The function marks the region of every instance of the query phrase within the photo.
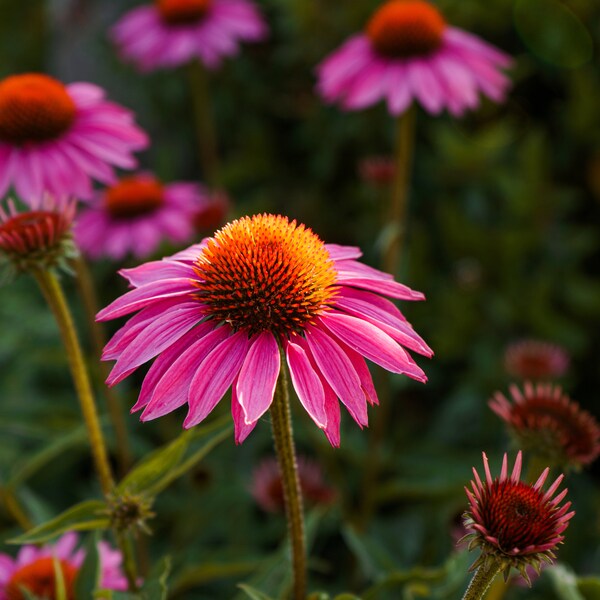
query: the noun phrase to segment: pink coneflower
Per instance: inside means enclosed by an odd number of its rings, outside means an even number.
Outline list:
[[[374,13],[363,32],[352,37],[317,67],[318,90],[327,103],[339,102],[342,108],[348,110],[360,110],[386,98],[390,114],[397,115],[403,113],[415,98],[428,112],[436,114],[446,108],[455,116],[462,115],[466,109],[473,109],[479,105],[478,92],[497,102],[504,101],[510,81],[499,69],[510,65],[511,61],[507,55],[470,33],[448,25],[438,10],[431,4],[423,0],[389,0]]]
[[[0,600],[26,600],[31,594],[38,598],[53,600],[57,599],[55,569],[55,561],[57,561],[62,574],[68,600],[76,600],[74,593],[74,585],[80,568],[85,558],[85,553],[82,549],[76,550],[78,539],[76,533],[66,533],[56,543],[39,548],[31,545],[23,546],[15,559],[6,554],[0,554]],[[112,549],[106,542],[101,541],[98,545],[101,575],[99,585],[101,589],[116,590],[127,590],[127,581],[121,569],[122,557],[120,552]],[[22,588],[26,589],[30,594],[23,593]]]
[[[360,161],[358,166],[359,174],[362,180],[372,185],[381,187],[391,185],[396,175],[397,167],[393,156],[372,156],[364,158]]]
[[[148,137],[134,122],[132,113],[120,106],[106,100],[102,89],[89,83],[75,83],[66,85],[44,74],[29,73],[10,76],[0,81],[0,197],[12,184],[21,199],[29,201],[48,192],[57,196],[73,196],[83,200],[91,197],[91,178],[109,184],[114,180],[113,167],[129,169],[137,165],[132,153],[148,146]]]
[[[260,507],[267,512],[284,512],[284,495],[283,484],[279,465],[275,456],[263,460],[255,469],[252,476],[252,482],[251,493]],[[328,505],[335,499],[335,491],[326,484],[323,479],[323,475],[319,464],[305,457],[300,456],[297,461],[299,482],[304,501],[314,505]]]
[[[105,255],[117,261],[130,254],[138,258],[145,258],[155,251],[163,239],[178,243],[189,241],[194,233],[193,219],[195,214],[207,201],[207,193],[202,186],[194,183],[177,182],[165,185],[152,175],[147,173],[122,178],[117,183],[96,195],[94,201],[81,211],[75,226],[75,238],[82,251],[92,259]]]
[[[516,342],[508,346],[505,353],[505,368],[510,375],[524,380],[529,379],[552,379],[560,377],[565,374],[568,369],[570,361],[567,352],[560,346],[542,341],[531,339]]]
[[[208,69],[218,68],[224,58],[235,55],[238,51],[240,42],[253,42],[265,39],[267,28],[256,6],[249,0],[156,0],[152,3],[141,6],[127,13],[112,29],[111,36],[124,60],[130,61],[143,71],[149,71],[164,67],[170,68],[185,64],[194,59],[200,59]]]
[[[593,462],[600,454],[600,427],[594,417],[563,393],[560,387],[549,384],[534,385],[526,382],[523,393],[515,384],[510,387],[512,402],[498,391],[489,404],[491,409],[506,422],[520,447],[530,450],[555,465],[579,467]]]
[[[486,478],[484,482],[473,468],[474,479],[471,483],[472,491],[465,489],[470,505],[465,517],[465,525],[470,532],[468,536],[469,548],[480,547],[482,553],[472,568],[492,561],[499,565],[506,578],[514,566],[528,582],[527,565],[539,572],[542,561],[551,562],[555,558],[554,551],[564,540],[563,534],[575,512],[567,512],[571,505],[570,501],[560,506],[567,493],[566,488],[553,498],[564,476],[560,475],[545,493],[542,488],[550,470],[546,468],[533,486],[520,481],[522,454],[519,450],[511,476],[508,476],[507,455],[504,455],[500,477],[492,479],[487,457],[483,452],[483,459]]]
[[[32,209],[19,212],[14,203],[10,199],[6,211],[0,206],[0,262],[8,262],[16,272],[22,272],[37,268],[45,269],[60,266],[66,266],[66,260],[74,257],[77,253],[72,241],[71,228],[75,213],[75,201],[64,199],[57,200],[47,194],[43,198],[32,201]]]
[[[340,413],[338,397],[361,427],[367,425],[367,404],[378,402],[364,356],[386,369],[425,382],[427,377],[401,345],[429,357],[432,353],[394,304],[381,295],[406,300],[423,300],[424,296],[393,280],[392,276],[356,261],[362,254],[357,248],[325,244],[308,228],[284,217],[264,214],[232,221],[213,236],[171,258],[120,271],[135,288],[98,313],[98,319],[104,321],[141,311],[121,328],[107,345],[102,358],[117,361],[107,381],[112,386],[152,358],[158,356],[146,376],[134,411],[144,408],[142,420],[155,419],[187,403],[189,410],[183,426],[191,427],[204,420],[231,386],[236,442],[242,442],[271,405],[283,358],[289,367],[293,385],[304,408],[336,447],[340,442]]]

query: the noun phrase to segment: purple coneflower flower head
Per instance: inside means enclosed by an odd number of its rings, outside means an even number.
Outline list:
[[[507,454],[504,455],[500,477],[492,478],[486,454],[483,453],[485,480],[473,469],[474,479],[471,483],[471,490],[465,488],[470,506],[465,515],[465,526],[470,532],[465,539],[469,541],[469,549],[479,547],[482,553],[472,567],[474,569],[491,561],[500,564],[506,580],[512,567],[517,569],[525,580],[529,582],[527,567],[533,567],[538,573],[543,562],[551,563],[555,557],[554,551],[564,540],[563,534],[575,512],[569,510],[571,502],[561,504],[567,493],[567,488],[555,495],[564,477],[560,475],[546,491],[542,489],[550,470],[546,468],[533,486],[520,480],[523,454],[519,451],[511,475],[508,475]]]
[[[600,426],[594,417],[563,393],[560,387],[549,384],[540,384],[534,385],[528,382],[524,386],[523,393],[515,384],[510,387],[511,401],[498,391],[490,401],[489,406],[508,426],[512,436],[519,446],[536,454],[553,465],[578,468],[591,463],[600,455]]]
[[[523,380],[555,379],[564,375],[568,370],[570,359],[565,349],[558,345],[534,339],[526,339],[511,344],[506,348],[505,357],[505,367],[508,374]]]
[[[33,201],[31,209],[19,212],[12,200],[8,201],[6,211],[0,206],[0,263],[6,263],[12,271],[19,273],[36,269],[49,269],[57,267],[69,271],[68,260],[77,256],[77,251],[72,240],[71,228],[75,213],[75,200],[56,199],[46,194],[42,199]]]
[[[202,422],[231,387],[236,442],[242,442],[270,407],[283,359],[288,365],[293,386],[305,410],[334,446],[340,444],[340,411],[338,398],[361,427],[367,425],[367,405],[377,403],[377,396],[364,357],[386,369],[425,382],[426,376],[404,347],[429,357],[432,352],[410,325],[396,306],[383,296],[407,300],[423,300],[424,295],[394,281],[392,276],[356,261],[362,255],[358,248],[323,243],[309,228],[281,216],[262,214],[233,221],[205,241],[169,258],[121,271],[134,288],[97,314],[102,322],[140,311],[119,330],[105,348],[103,359],[117,361],[107,381],[112,386],[150,359],[157,357],[147,374],[134,410],[143,409],[142,420],[156,419],[187,403],[188,413],[183,425],[188,428]]]
[[[264,39],[267,34],[267,27],[255,4],[249,0],[156,0],[152,3],[141,6],[127,13],[112,29],[111,36],[123,59],[133,63],[142,71],[149,71],[161,68],[174,68],[195,59],[201,60],[208,69],[217,69],[225,58],[237,54],[240,42],[255,42]]]
[[[0,600],[25,600],[31,596],[52,600],[57,598],[56,588],[55,563],[58,563],[64,583],[68,600],[75,600],[74,587],[79,570],[85,558],[85,553],[83,549],[76,550],[78,536],[71,532],[64,535],[53,544],[40,547],[31,545],[23,546],[15,559],[6,554],[0,554]],[[104,589],[122,591],[127,589],[127,581],[121,569],[122,557],[120,552],[111,548],[108,543],[101,541],[98,545],[101,575],[99,585]],[[22,592],[23,587],[31,595],[26,595]]]
[[[283,484],[279,465],[275,457],[270,457],[263,460],[253,471],[251,493],[260,507],[266,512],[285,512]],[[313,505],[327,505],[334,501],[336,495],[335,490],[328,486],[323,479],[323,474],[319,464],[305,457],[301,456],[297,459],[298,475],[302,493],[303,501]]]
[[[137,164],[132,152],[145,148],[148,144],[148,137],[134,122],[132,113],[118,105],[106,100],[102,89],[89,83],[75,83],[66,85],[44,74],[29,73],[9,76],[0,81],[0,196],[4,195],[11,185],[22,199],[29,202],[47,192],[57,196],[71,196],[86,200],[92,194],[91,179],[110,184],[114,179],[113,167],[127,169],[134,168]]]
[[[140,258],[146,258],[156,250],[163,240],[179,243],[188,242],[194,235],[194,215],[208,202],[206,190],[199,184],[183,182],[164,184],[151,174],[145,173],[122,178],[118,182],[97,194],[92,202],[81,210],[75,225],[75,238],[80,249],[93,260],[103,256],[118,260],[130,255]]]
[[[401,115],[416,99],[429,113],[438,114],[445,108],[454,116],[460,116],[468,109],[475,109],[479,104],[479,92],[497,102],[503,102],[511,81],[500,71],[512,63],[507,55],[474,35],[447,24],[437,8],[423,0],[391,0],[386,2],[373,14],[364,32],[354,35],[317,67],[318,91],[327,103],[339,103],[344,110],[361,110],[385,98],[390,114]]]

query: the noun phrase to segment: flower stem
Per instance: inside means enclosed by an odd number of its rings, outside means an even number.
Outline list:
[[[282,350],[281,370],[277,383],[273,401],[270,410],[275,448],[281,473],[287,521],[291,544],[294,600],[304,600],[306,593],[306,560],[304,526],[302,499],[296,460],[289,401],[287,368],[284,355]]]
[[[98,368],[97,372],[103,394],[105,398],[109,416],[115,433],[116,446],[120,475],[124,476],[132,462],[131,453],[127,433],[127,429],[124,418],[120,399],[113,389],[109,387],[104,383],[109,373],[108,363],[101,361],[102,352],[106,342],[103,327],[94,319],[99,309],[95,287],[88,266],[80,255],[75,261],[75,267],[78,287],[82,298],[93,344],[95,361]]]
[[[65,347],[69,364],[89,438],[93,457],[103,493],[106,497],[112,490],[114,484],[104,439],[102,433],[94,400],[81,349],[72,318],[62,289],[54,273],[46,270],[35,270],[34,275],[57,321]]]
[[[198,145],[200,156],[200,164],[205,181],[213,188],[218,186],[219,165],[216,134],[211,107],[209,91],[209,79],[207,71],[200,61],[194,60],[189,65],[189,81],[193,99]]]
[[[383,258],[383,270],[396,276],[398,270],[406,228],[406,219],[409,181],[412,168],[412,159],[413,153],[416,111],[414,107],[406,111],[396,122],[395,159],[395,172],[386,224],[387,226],[392,228],[392,234],[388,243],[385,248]]]
[[[135,592],[138,590],[137,579],[138,579],[136,562],[131,537],[123,532],[116,532],[117,544],[122,553],[123,559],[123,567],[128,584],[128,592]]]
[[[25,531],[27,531],[33,527],[33,524],[20,504],[14,491],[8,487],[0,489],[0,497],[3,501],[7,511],[13,518],[18,525]]]
[[[488,565],[484,564],[479,567],[475,573],[463,597],[463,600],[483,600],[490,585],[501,569],[501,564],[498,562],[490,562]]]

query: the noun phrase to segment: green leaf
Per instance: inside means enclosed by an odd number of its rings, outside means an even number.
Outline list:
[[[593,577],[587,577],[585,578],[579,578],[577,583],[579,591],[583,597],[587,600],[600,600],[600,579]]]
[[[100,500],[89,500],[75,505],[53,519],[36,527],[21,535],[8,541],[8,543],[15,544],[42,543],[68,531],[86,531],[109,528],[109,519],[105,502]]]
[[[191,469],[215,447],[229,435],[232,429],[231,416],[227,415],[202,427],[196,427],[181,434],[177,439],[152,453],[131,470],[129,474],[120,482],[116,489],[117,495],[130,494],[142,494],[151,498],[155,496],[176,479]],[[193,448],[197,443],[202,443],[201,447],[193,452]]]
[[[555,565],[544,570],[545,572],[551,580],[555,591],[560,600],[585,600],[578,588],[576,575],[563,564],[555,564]]]
[[[167,580],[171,571],[171,559],[167,556],[160,561],[154,568],[150,574],[142,589],[142,598],[145,600],[167,600],[168,589],[167,586]]]
[[[255,571],[262,563],[259,561],[255,560],[253,561],[240,561],[228,563],[204,562],[200,564],[188,567],[178,574],[177,582],[172,587],[172,591],[179,593],[190,588],[205,584],[217,580],[227,578],[244,576]]]
[[[271,597],[256,589],[248,585],[244,584],[239,584],[238,587],[252,600],[273,600]]]
[[[86,544],[84,561],[77,573],[74,585],[74,592],[75,598],[92,598],[94,592],[100,583],[101,569],[98,547],[99,537],[99,532],[96,532],[90,536]]]

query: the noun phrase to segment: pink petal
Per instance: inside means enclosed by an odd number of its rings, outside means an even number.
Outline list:
[[[292,383],[300,401],[318,427],[325,428],[327,424],[327,415],[325,409],[325,394],[319,377],[312,367],[308,357],[302,347],[290,341],[286,342],[286,357],[289,368]]]
[[[231,410],[234,423],[234,435],[235,443],[239,445],[245,440],[255,427],[259,420],[249,424],[246,424],[245,419],[244,412],[236,395],[237,377],[232,384],[232,391]]]
[[[137,288],[150,283],[160,280],[165,280],[185,278],[194,278],[194,272],[191,266],[174,262],[156,261],[147,262],[137,267],[119,270],[119,274],[126,278],[133,287]]]
[[[244,412],[246,425],[254,422],[264,414],[271,404],[280,370],[280,354],[278,344],[272,332],[263,332],[254,339],[245,359],[239,374],[236,390],[237,398]]]
[[[249,342],[246,332],[240,331],[227,338],[222,342],[207,355],[198,368],[191,382],[189,400],[189,411],[184,423],[184,428],[189,428],[201,422],[213,409],[231,385],[242,366],[247,353]]]

